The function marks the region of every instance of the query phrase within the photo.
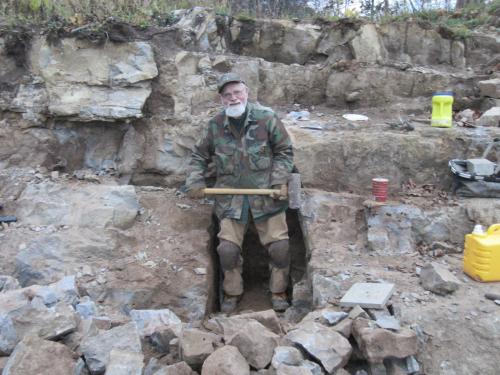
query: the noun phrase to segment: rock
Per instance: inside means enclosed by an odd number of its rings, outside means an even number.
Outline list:
[[[35,123],[40,123],[45,120],[44,112],[46,112],[48,101],[48,94],[45,85],[39,82],[32,82],[25,84],[20,84],[18,90],[16,97],[12,101],[10,105],[10,110],[14,112],[21,112],[24,119],[32,121]]]
[[[382,60],[384,52],[384,48],[382,44],[375,25],[373,24],[365,24],[360,28],[359,33],[350,43],[354,54],[354,58],[360,61],[369,62],[376,62]]]
[[[380,328],[387,329],[395,331],[397,331],[401,328],[400,324],[398,320],[392,316],[382,316],[376,319],[376,323]]]
[[[48,285],[48,286],[53,292],[56,298],[57,302],[64,302],[75,306],[79,298],[79,294],[75,276],[71,275],[69,276],[65,276],[60,280]]]
[[[341,297],[341,292],[339,283],[335,280],[329,277],[326,277],[320,274],[315,273],[312,278],[313,305],[317,308],[325,307],[329,303],[333,303],[336,299]]]
[[[219,340],[216,334],[204,332],[198,329],[192,328],[190,329],[184,329],[180,338],[180,351],[181,359],[191,366],[192,368],[197,369],[201,368],[203,362],[214,350],[215,342]]]
[[[134,186],[127,185],[120,186],[106,185],[85,185],[79,186],[77,191],[67,185],[50,182],[28,185],[21,195],[18,201],[17,216],[23,219],[24,223],[30,225],[62,225],[95,228],[115,227],[125,229],[132,225],[139,209],[139,205]]]
[[[302,322],[311,321],[315,321],[327,326],[331,326],[336,324],[346,318],[348,314],[342,311],[335,310],[331,308],[322,308],[324,309],[314,311],[307,314],[302,320]]]
[[[76,330],[77,324],[76,319],[76,315],[73,308],[61,302],[50,308],[46,307],[41,300],[35,299],[30,303],[28,297],[23,293],[21,294],[17,291],[24,291],[21,289],[0,294],[0,353],[10,354],[19,341],[28,335],[36,335],[46,339],[55,339]]]
[[[168,366],[163,367],[151,374],[154,375],[196,375],[197,373],[192,370],[186,362],[178,362],[178,363]]]
[[[161,353],[169,353],[171,346],[171,341],[179,337],[178,333],[177,328],[173,328],[169,326],[167,327],[159,327],[151,334],[150,339],[151,344],[154,346],[155,350]]]
[[[331,373],[338,369],[343,367],[347,362],[353,349],[347,339],[338,333],[329,328],[323,326],[317,323],[309,321],[301,324],[287,334],[285,338],[300,346],[321,363],[327,372]]]
[[[66,274],[71,273],[84,262],[97,262],[110,257],[110,254],[116,245],[116,240],[109,235],[111,234],[92,229],[81,228],[69,229],[63,233],[43,234],[27,244],[26,249],[20,250],[15,258],[15,274],[22,285],[45,284],[51,283],[64,277]]]
[[[313,375],[323,375],[324,373],[323,369],[318,363],[308,360],[304,360],[300,365],[300,367],[308,369],[312,374]],[[336,375],[341,374],[341,369],[340,369],[335,372]]]
[[[220,55],[215,57],[213,62],[212,65],[213,69],[214,69],[222,73],[224,73],[229,72],[231,65],[231,64],[227,57],[222,55]]]
[[[370,363],[369,366],[369,371],[370,375],[388,375],[387,372],[386,368],[384,364],[385,363]]]
[[[333,330],[339,333],[343,336],[348,339],[351,336],[353,320],[349,319],[344,319],[332,327]]]
[[[246,22],[235,21],[231,26],[232,44],[240,46],[239,54],[261,57],[269,61],[275,61],[290,64],[296,63],[302,65],[306,62],[311,54],[313,54],[320,37],[321,33],[314,24],[296,24],[289,20],[276,20],[259,20],[257,24],[262,31],[258,32],[259,37],[246,40],[248,37],[246,33],[249,26],[255,29],[255,25],[250,25]]]
[[[418,341],[415,332],[406,328],[402,328],[396,332],[392,332],[388,330],[377,328],[374,322],[363,318],[359,318],[353,321],[353,335],[365,358],[371,363],[381,363],[387,357],[402,358],[416,354],[418,349]]]
[[[134,127],[130,126],[123,138],[118,155],[119,162],[117,168],[121,175],[132,175],[136,169],[140,161],[144,156],[145,139],[144,135],[136,131]]]
[[[201,375],[250,375],[250,367],[243,356],[235,346],[227,345],[214,351],[205,361],[202,366]]]
[[[177,337],[181,334],[182,326],[182,322],[177,315],[168,309],[164,309],[160,310],[130,310],[130,316],[136,323],[142,337],[150,336],[161,329],[169,327],[173,330]]]
[[[274,354],[272,358],[271,364],[273,368],[277,369],[281,364],[292,366],[298,366],[304,359],[302,353],[297,349],[293,347],[285,346],[277,346],[274,350]]]
[[[420,372],[420,366],[416,360],[414,356],[410,356],[404,359],[390,359],[383,362],[386,364],[387,374],[390,375],[398,375],[415,374]]]
[[[359,317],[369,319],[369,316],[367,312],[362,308],[358,305],[357,305],[353,307],[349,313],[348,317],[353,320]]]
[[[251,321],[257,321],[273,332],[279,335],[283,333],[279,320],[274,310],[265,310],[265,311],[245,313],[245,314],[234,315],[230,317],[215,317],[209,320],[205,324],[206,328],[218,334],[223,334],[226,340],[232,336],[244,325]]]
[[[281,364],[276,370],[276,375],[313,375],[313,374],[309,369],[302,367],[294,366],[290,366],[285,364]]]
[[[75,366],[75,369],[72,375],[88,375],[90,374],[85,363],[82,358],[78,358],[77,362]]]
[[[48,109],[50,114],[54,116],[63,116],[72,120],[81,121],[114,121],[122,119],[142,117],[142,108],[151,91],[151,81],[158,73],[151,46],[144,42],[136,42],[116,44],[112,43],[105,44],[103,48],[88,48],[87,42],[71,38],[64,38],[58,47],[52,46],[43,39],[37,39],[34,43],[35,56],[33,70],[44,79],[48,96]],[[107,59],[101,58],[105,54]]]
[[[75,308],[78,313],[83,319],[87,319],[97,314],[97,309],[95,304],[88,296],[84,296],[81,301],[77,304]]]
[[[105,375],[142,375],[144,355],[141,353],[126,351],[125,350],[113,349],[109,355],[109,362],[106,368]]]
[[[481,96],[495,98],[499,99],[500,97],[500,78],[496,78],[488,80],[480,81],[477,84],[479,88],[480,94]]]
[[[19,283],[16,279],[11,276],[5,275],[0,275],[0,292],[6,292],[12,290],[21,288]]]
[[[482,114],[482,116],[477,120],[477,124],[481,126],[494,127],[498,127],[500,123],[500,107],[493,107]]]
[[[431,262],[433,263],[428,264],[421,269],[420,276],[420,282],[423,288],[427,290],[431,291],[437,294],[444,295],[451,293],[458,289],[461,283],[447,268],[440,264],[435,262]]]
[[[35,336],[27,336],[16,346],[4,368],[2,375],[74,375],[76,368],[76,360],[77,356],[68,348],[60,343],[44,340]]]
[[[436,241],[438,242],[433,242],[431,245],[431,249],[434,253],[439,254],[446,254],[461,253],[463,249],[455,245],[446,242]]]
[[[457,117],[462,121],[466,122],[470,122],[473,123],[475,119],[474,120],[475,113],[473,110],[469,109],[466,109],[458,113]]]
[[[266,310],[262,311],[246,313],[234,316],[235,319],[253,319],[255,320],[273,332],[279,335],[283,333],[279,318],[274,310],[270,309],[271,310]]]
[[[110,354],[113,349],[117,349],[137,353],[141,353],[141,344],[139,332],[136,323],[132,322],[127,324],[113,328],[109,330],[101,332],[94,336],[89,336],[84,338],[81,343],[80,349],[83,355],[92,375],[99,374],[104,372],[109,362]]]
[[[361,98],[361,93],[358,91],[354,91],[345,94],[345,102],[348,103],[353,103],[357,101]]]
[[[270,363],[273,357],[274,349],[278,346],[279,336],[274,333],[258,322],[256,321],[250,321],[243,326],[232,336],[228,342],[228,344],[237,347],[240,352],[251,366],[257,369],[263,369]]]
[[[159,366],[159,368],[155,371],[150,374],[152,375],[196,375],[197,373],[192,370],[188,365],[186,362],[178,362],[174,364],[169,366]],[[144,375],[149,375],[146,373],[144,373]]]

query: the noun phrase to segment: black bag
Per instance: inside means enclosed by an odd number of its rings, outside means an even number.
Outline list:
[[[454,159],[449,161],[449,165],[454,177],[452,188],[452,192],[458,196],[467,197],[490,198],[500,198],[500,174],[489,176],[477,176],[467,172],[466,161]]]

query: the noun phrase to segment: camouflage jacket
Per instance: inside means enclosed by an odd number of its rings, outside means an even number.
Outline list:
[[[242,131],[238,133],[237,129],[231,124],[223,111],[210,120],[201,138],[194,147],[190,168],[190,172],[186,181],[187,188],[191,189],[205,186],[204,176],[211,161],[215,162],[216,172],[216,187],[251,188],[269,188],[274,185],[286,184],[293,167],[293,154],[291,140],[284,126],[271,109],[252,103],[247,104],[247,114]],[[262,218],[284,210],[287,206],[287,201],[279,201],[267,196],[258,196],[254,195],[248,197],[251,213],[254,219]],[[215,211],[219,219],[228,218],[241,219],[244,196],[238,195],[217,195]]]

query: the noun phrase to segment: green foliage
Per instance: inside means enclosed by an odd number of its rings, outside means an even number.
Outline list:
[[[241,22],[255,22],[255,18],[253,17],[249,14],[244,12],[241,12],[235,16],[235,20],[236,19]]]

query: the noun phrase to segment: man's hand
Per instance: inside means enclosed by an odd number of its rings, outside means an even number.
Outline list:
[[[192,199],[201,199],[205,197],[204,190],[204,188],[195,188],[187,191],[186,196]]]
[[[282,200],[286,200],[288,197],[288,188],[286,184],[282,184],[284,185],[274,185],[272,188],[276,190],[279,190],[279,192],[272,193],[271,196],[273,199]]]

